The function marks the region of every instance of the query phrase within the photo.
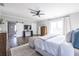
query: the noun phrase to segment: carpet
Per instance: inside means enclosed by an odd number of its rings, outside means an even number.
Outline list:
[[[74,49],[74,54],[75,56],[79,56],[79,49]]]
[[[29,47],[29,44],[25,44],[14,48],[9,49],[11,50],[11,56],[42,56],[33,49]]]

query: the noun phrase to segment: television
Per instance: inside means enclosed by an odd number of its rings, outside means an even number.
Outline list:
[[[24,30],[31,30],[31,25],[24,25]]]

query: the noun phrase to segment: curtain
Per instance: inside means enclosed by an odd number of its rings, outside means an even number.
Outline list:
[[[67,16],[63,18],[64,20],[64,24],[63,28],[64,32],[63,32],[65,36],[68,32],[72,31],[71,30],[71,21],[70,16]]]
[[[49,34],[55,34],[53,35],[58,34],[63,34],[63,22],[62,18],[58,18],[60,19],[57,19],[50,21],[50,29]]]

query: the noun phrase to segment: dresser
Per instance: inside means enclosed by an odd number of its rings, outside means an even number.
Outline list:
[[[47,26],[41,26],[41,36],[43,36],[47,34]]]
[[[6,33],[0,33],[0,56],[6,56]]]

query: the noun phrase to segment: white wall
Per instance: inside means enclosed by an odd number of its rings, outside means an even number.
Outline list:
[[[37,34],[37,22],[26,22],[28,21],[24,22],[24,25],[31,25],[32,26],[33,34]]]
[[[7,32],[7,24],[5,22],[4,24],[0,24],[0,32]]]
[[[25,22],[27,23],[22,24],[24,23],[17,23],[16,26],[17,33],[16,31],[17,37],[22,37],[24,28],[24,25],[31,25],[32,26],[33,34],[37,34],[37,24],[34,22],[27,22],[29,23]]]
[[[4,24],[0,24],[0,32],[6,32],[7,31],[6,28],[6,24],[5,19],[6,18],[2,17],[2,13],[0,8],[0,18],[3,18],[4,20]]]
[[[3,17],[3,24],[0,24],[0,32],[7,32],[7,23],[5,19],[5,17]]]
[[[22,37],[24,28],[23,26],[25,25],[22,23],[16,23],[16,36],[18,37]]]
[[[54,19],[42,21],[40,21],[37,23],[38,33],[39,35],[40,33],[40,27],[43,26],[47,26],[47,28],[48,32],[46,33],[50,34],[50,22],[53,21],[62,20],[62,18],[58,19]]]
[[[50,25],[49,21],[39,21],[38,23],[37,21],[37,26],[38,32],[37,30],[38,34],[42,34],[40,32],[40,27],[43,26],[47,26],[48,30],[47,28],[49,34],[49,26],[50,28],[49,23]]]
[[[15,16],[8,13],[7,14],[4,12],[0,11],[0,16],[2,16],[4,18],[5,24],[0,24],[0,28],[1,28],[3,32],[7,31],[7,24],[6,26],[7,21],[11,21],[16,22],[14,21],[23,22],[24,20],[24,24],[27,25],[31,25],[32,27],[33,33],[36,34],[37,34],[37,26],[36,22],[30,22],[28,18],[27,19],[23,19],[20,17]],[[21,29],[21,28],[20,27],[20,29]]]
[[[33,34],[37,34],[37,22],[36,24],[35,22],[31,24],[33,32]]]
[[[47,26],[48,28],[48,33],[50,30],[49,26],[50,27],[49,23],[50,25],[49,21],[45,20],[47,21],[42,21],[35,23],[37,22],[32,22],[24,21],[24,24],[28,25],[32,25],[32,29],[34,34],[37,34],[37,32],[40,34],[40,30],[39,29],[39,27],[43,26]],[[79,27],[79,13],[75,13],[77,14],[70,15],[71,23],[71,28],[74,29]],[[17,18],[13,17],[4,17],[5,23],[6,24],[0,24],[0,28],[2,28],[2,31],[5,32],[7,31],[7,24],[6,26],[7,22],[5,21],[18,21],[22,22],[22,19]],[[2,13],[0,10],[0,15],[3,15],[6,13],[2,14]],[[39,30],[39,31],[38,31],[36,30]],[[29,20],[29,19],[28,18],[28,20]]]
[[[71,29],[74,29],[79,28],[79,13],[75,13],[77,14],[74,14],[70,16],[71,22]]]
[[[73,14],[73,15],[70,15],[70,18],[69,18],[71,22],[71,30],[76,29],[76,28],[79,28],[79,13]],[[40,30],[39,30],[39,27],[44,26],[44,25],[48,27],[48,35],[50,30],[50,21],[46,20],[45,21],[41,21],[37,23],[37,28],[38,28],[38,34],[40,34]],[[70,28],[69,27],[65,29],[65,25],[63,29],[64,31],[70,30]],[[59,18],[59,19],[53,19],[53,20],[51,20],[51,21],[54,21],[54,20],[62,20]],[[68,19],[65,19],[65,20],[68,20]],[[62,18],[63,20],[64,18]],[[68,26],[68,23],[67,23]],[[65,30],[64,30],[65,29]]]

